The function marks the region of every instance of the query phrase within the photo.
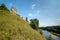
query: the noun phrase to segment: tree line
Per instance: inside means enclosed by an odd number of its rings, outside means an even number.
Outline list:
[[[46,30],[52,32],[54,32],[60,34],[60,26],[49,26],[45,27],[40,27],[40,29]]]

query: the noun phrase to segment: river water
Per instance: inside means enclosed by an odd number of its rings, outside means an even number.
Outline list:
[[[60,40],[60,38],[52,34],[51,35],[48,31],[44,31],[43,29],[43,34],[46,38],[47,37],[51,36],[52,40]]]

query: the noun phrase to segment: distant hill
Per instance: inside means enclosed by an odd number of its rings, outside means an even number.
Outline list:
[[[0,40],[46,40],[45,37],[41,36],[43,35],[39,35],[41,34],[35,30],[34,30],[30,27],[29,23],[19,16],[18,15],[14,15],[7,10],[3,9],[2,11],[0,8]]]

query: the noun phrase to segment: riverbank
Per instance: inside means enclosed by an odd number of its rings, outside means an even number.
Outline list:
[[[53,32],[49,32],[52,34],[60,38],[60,34],[55,33]]]
[[[60,40],[60,38],[59,37],[52,34],[51,32],[43,30],[43,35],[47,38],[52,37],[51,38],[53,39],[51,40]],[[49,39],[47,39],[47,40],[48,40]]]

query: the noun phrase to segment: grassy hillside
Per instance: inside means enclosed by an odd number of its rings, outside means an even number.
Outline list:
[[[41,35],[39,35],[41,34],[36,31],[32,29],[28,23],[29,22],[27,22],[22,18],[19,16],[11,14],[9,11],[4,10],[0,10],[0,40],[47,40]]]

